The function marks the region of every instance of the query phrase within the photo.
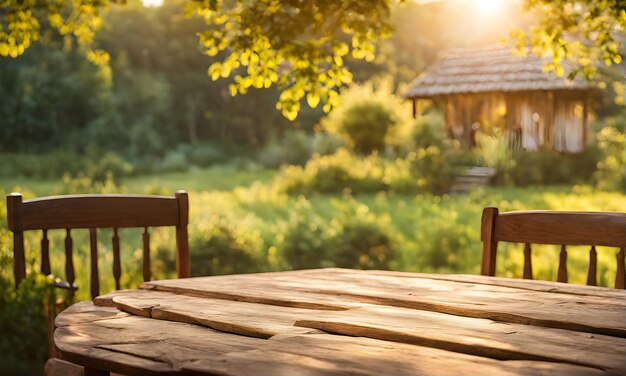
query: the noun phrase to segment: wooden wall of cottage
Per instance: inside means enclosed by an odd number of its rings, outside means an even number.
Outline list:
[[[476,147],[480,133],[492,134],[495,128],[507,133],[512,150],[536,150],[544,146],[561,152],[574,153],[583,151],[589,134],[588,113],[589,100],[586,92],[572,91],[536,91],[534,92],[505,92],[451,95],[440,98],[445,111],[446,123],[450,136],[466,147]]]

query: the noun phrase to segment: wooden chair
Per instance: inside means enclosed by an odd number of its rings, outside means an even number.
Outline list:
[[[39,198],[23,201],[20,193],[12,193],[7,196],[7,206],[8,226],[14,236],[14,273],[16,288],[26,274],[24,247],[24,231],[42,230],[41,251],[41,273],[47,275],[51,274],[49,251],[48,230],[61,229],[66,230],[65,245],[65,280],[55,285],[72,291],[76,289],[73,257],[73,240],[71,236],[71,229],[89,229],[90,239],[90,290],[92,299],[99,295],[99,280],[97,234],[97,228],[112,228],[113,268],[116,289],[120,289],[121,265],[118,229],[134,227],[144,228],[143,237],[143,280],[147,281],[151,279],[150,254],[150,238],[149,227],[176,226],[177,264],[177,273],[179,278],[190,277],[190,263],[188,249],[188,194],[184,191],[179,191],[173,196],[121,195],[71,195]],[[54,309],[48,309],[50,345],[49,356],[55,356],[55,351],[52,339]],[[53,365],[46,368],[48,374],[55,374],[52,370],[60,368]],[[78,368],[77,372],[82,372],[82,367]]]
[[[596,246],[606,246],[619,248],[617,255],[617,273],[614,287],[621,289],[625,288],[626,213],[606,212],[570,212],[548,211],[519,211],[500,213],[496,207],[487,207],[483,210],[481,228],[481,237],[483,245],[482,275],[495,276],[497,244],[501,241],[524,243],[524,265],[523,278],[532,280],[531,244],[550,244],[561,245],[559,266],[557,281],[568,283],[567,260],[567,245],[591,245],[587,284],[595,286],[597,282],[596,272],[597,268],[597,261]]]
[[[52,229],[66,229],[65,246],[65,275],[67,283],[65,287],[74,288],[75,277],[73,259],[73,241],[71,234],[71,229],[89,229],[90,237],[90,268],[91,272],[90,287],[92,299],[99,295],[99,281],[97,235],[97,228],[112,228],[113,267],[116,289],[120,288],[121,265],[118,229],[134,227],[144,228],[143,237],[143,277],[145,282],[151,279],[149,233],[149,227],[166,226],[176,226],[177,262],[177,273],[179,278],[190,277],[190,266],[188,250],[188,194],[184,191],[177,191],[174,197],[164,196],[132,195],[74,195],[45,197],[23,201],[20,193],[12,193],[7,196],[7,207],[8,225],[14,236],[14,274],[16,287],[26,274],[23,231],[42,230],[41,253],[41,272],[45,275],[50,274],[50,265],[48,231]]]

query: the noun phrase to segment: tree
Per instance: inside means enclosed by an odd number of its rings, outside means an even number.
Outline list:
[[[559,76],[566,74],[571,79],[580,74],[586,78],[592,78],[596,70],[595,64],[600,60],[607,65],[618,64],[622,61],[619,50],[624,48],[624,31],[626,24],[626,1],[622,0],[525,0],[526,9],[537,13],[538,17],[536,24],[530,27],[528,31],[517,29],[511,31],[511,36],[516,42],[517,50],[523,50],[530,44],[532,52],[539,56],[550,56],[552,61],[545,65],[549,71],[553,71]],[[573,63],[568,68],[566,61]]]
[[[234,77],[229,87],[231,95],[245,93],[251,88],[265,88],[277,85],[281,93],[276,107],[289,119],[295,119],[300,109],[300,104],[305,98],[309,106],[315,108],[322,102],[326,112],[337,102],[337,88],[352,81],[352,73],[343,63],[347,55],[370,62],[374,58],[376,42],[390,33],[391,28],[388,22],[391,5],[404,0],[206,0],[187,2],[186,14],[203,16],[209,28],[199,34],[205,54],[219,58],[209,69],[209,74],[213,79]],[[520,47],[530,43],[534,53],[541,55],[551,54],[552,62],[547,66],[561,76],[565,73],[564,62],[568,59],[576,64],[568,71],[570,78],[580,73],[590,78],[594,72],[593,62],[598,59],[608,64],[620,63],[619,49],[624,43],[619,39],[626,23],[626,2],[622,0],[524,0],[528,9],[539,13],[536,24],[527,32],[516,30],[512,34]],[[107,0],[0,0],[0,56],[17,57],[41,37],[44,24],[68,38],[75,37],[79,43],[88,44],[101,24],[100,10],[107,5]],[[107,55],[102,51],[90,51],[87,55],[90,60],[101,65],[107,64]],[[108,0],[113,3],[125,0]]]

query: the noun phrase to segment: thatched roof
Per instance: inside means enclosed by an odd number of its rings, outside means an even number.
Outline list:
[[[534,55],[519,56],[513,55],[511,45],[503,43],[477,48],[456,48],[440,53],[438,60],[412,82],[409,89],[404,96],[408,98],[427,98],[443,95],[469,93],[502,92],[548,90],[585,90],[595,88],[594,84],[587,81],[583,78],[578,77],[571,81],[566,78],[557,78],[553,72],[548,73],[543,71],[543,61]]]

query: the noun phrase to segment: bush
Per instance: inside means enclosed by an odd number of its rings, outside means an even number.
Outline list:
[[[416,151],[409,154],[407,160],[410,166],[412,176],[415,177],[418,190],[422,192],[441,194],[448,192],[454,182],[456,176],[462,173],[464,167],[473,164],[471,153],[461,150],[457,145],[446,148],[440,148],[436,146],[429,146],[425,148],[421,148]]]
[[[615,128],[611,127],[606,127],[597,134],[597,143],[600,156],[597,165],[597,170],[593,175],[593,179],[597,187],[604,190],[615,190],[626,189],[626,135]]]
[[[445,130],[445,124],[442,113],[436,112],[432,112],[430,113],[419,117],[414,121],[411,133],[414,148],[426,148],[432,146],[442,147],[448,139]]]
[[[507,172],[512,182],[517,186],[522,186],[542,184],[544,185],[569,183],[588,182],[592,175],[595,168],[596,160],[595,151],[592,147],[580,154],[564,154],[548,149],[541,149],[534,151],[521,151],[514,157],[513,164]]]
[[[322,119],[321,127],[330,133],[341,136],[349,147],[361,154],[369,154],[375,151],[383,151],[387,145],[393,146],[399,137],[408,122],[408,111],[404,107],[402,101],[392,93],[392,86],[390,81],[381,81],[375,82],[371,81],[361,85],[354,85],[342,92],[339,99],[341,104],[332,111],[326,118]]]
[[[342,138],[334,134],[323,132],[317,132],[314,134],[313,145],[313,152],[317,154],[324,155],[332,154],[336,152],[341,148],[346,146]]]
[[[258,156],[258,160],[264,167],[275,168],[285,164],[296,165],[304,165],[309,159],[313,153],[313,137],[303,131],[294,130],[286,132],[280,140],[270,139]]]
[[[76,152],[63,150],[45,154],[4,154],[1,158],[3,163],[0,166],[0,175],[10,177],[20,177],[43,178],[47,179],[54,178],[60,178],[64,173],[68,172],[74,174],[85,170],[87,160]]]
[[[227,157],[224,149],[214,144],[198,144],[196,145],[192,145],[189,150],[188,157],[189,161],[193,164],[200,167],[208,167],[215,164],[226,161]]]
[[[223,218],[217,218],[207,223],[203,223],[189,231],[191,235],[189,243],[191,251],[191,269],[192,275],[197,276],[229,274],[246,273],[261,271],[262,260],[260,256],[263,245],[263,241],[258,233],[239,228],[236,221]]]
[[[23,280],[17,290],[14,289],[13,282],[0,277],[0,333],[0,362],[3,372],[14,375],[43,374],[43,366],[47,357],[48,344],[47,321],[45,307],[55,301],[53,287],[50,279],[38,274],[32,274]]]
[[[359,205],[343,212],[338,218],[331,220],[331,232],[333,236],[334,251],[329,256],[336,266],[345,268],[368,269],[389,269],[397,254],[397,249],[389,229],[388,222],[369,212],[369,208],[364,205]]]
[[[376,192],[385,188],[383,180],[384,168],[381,159],[375,154],[365,157],[358,157],[353,155],[345,149],[341,149],[334,154],[324,156],[316,155],[303,167],[289,166],[283,169],[277,177],[277,182],[281,190],[288,193],[303,194],[315,192],[328,193],[334,193],[341,192],[347,189],[356,192]]]
[[[328,224],[321,217],[316,214],[309,201],[302,197],[297,201],[289,215],[286,226],[283,232],[281,249],[284,258],[292,268],[297,269],[315,268],[331,266],[327,260],[329,253],[334,247],[332,241],[328,233]]]
[[[174,150],[167,153],[163,159],[160,164],[159,169],[163,171],[185,171],[188,169],[189,165],[186,155],[182,152],[178,150]]]
[[[54,290],[49,279],[37,273],[29,274],[20,284],[18,289],[14,289],[13,271],[12,237],[6,228],[4,204],[0,204],[0,334],[0,363],[3,374],[12,375],[28,375],[43,374],[43,366],[47,357],[48,343],[47,323],[45,308],[49,303],[55,301]]]

